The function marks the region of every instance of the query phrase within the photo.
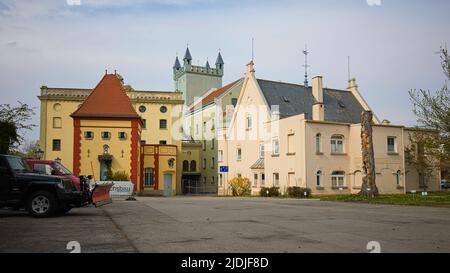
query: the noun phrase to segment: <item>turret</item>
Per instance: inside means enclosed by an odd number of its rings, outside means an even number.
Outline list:
[[[216,65],[216,69],[223,70],[224,64],[224,62],[220,52],[219,52],[217,57],[215,65]]]
[[[179,69],[180,71],[181,66],[179,61],[178,56],[177,56],[174,63],[173,68],[174,72],[178,71]]]
[[[186,51],[183,59],[184,63],[184,66],[189,65],[191,65],[192,60],[192,56],[191,55],[188,47],[187,46]]]

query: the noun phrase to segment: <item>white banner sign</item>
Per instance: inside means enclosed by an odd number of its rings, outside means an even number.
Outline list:
[[[110,195],[113,196],[131,196],[133,193],[134,186],[132,182],[130,181],[102,181],[99,183],[113,183],[113,185],[110,190]]]

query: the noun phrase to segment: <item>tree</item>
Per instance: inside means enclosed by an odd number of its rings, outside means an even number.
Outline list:
[[[19,106],[13,107],[9,104],[4,104],[0,105],[0,153],[6,154],[16,149],[22,143],[24,139],[22,135],[26,130],[30,130],[37,125],[33,125],[28,123],[34,113],[33,109],[26,104],[19,102]]]
[[[376,185],[376,178],[375,163],[373,143],[372,125],[373,115],[372,111],[364,111],[361,116],[361,140],[362,150],[363,168],[365,175],[363,178],[360,195],[371,198],[379,195],[378,189]]]
[[[234,177],[229,183],[232,189],[232,192],[233,196],[241,196],[249,192],[250,190],[251,184],[249,179],[244,177]]]
[[[442,164],[450,161],[450,93],[447,83],[450,78],[450,60],[447,48],[441,47],[440,52],[441,64],[445,77],[445,84],[441,89],[432,94],[429,90],[413,90],[409,91],[410,99],[413,105],[413,112],[417,117],[419,125],[413,133],[409,135],[410,144],[405,149],[405,156],[407,163],[415,169],[419,174],[421,187],[426,189],[428,180],[434,171]]]
[[[39,141],[33,141],[25,143],[23,146],[24,147],[22,151],[24,157],[29,158],[38,158],[38,152],[40,149]]]

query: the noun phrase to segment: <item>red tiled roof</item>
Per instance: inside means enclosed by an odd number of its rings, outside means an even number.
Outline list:
[[[193,111],[194,109],[202,107],[214,101],[214,99],[220,96],[226,92],[230,89],[242,79],[239,79],[229,84],[214,91],[207,95],[194,105],[190,108],[190,111]]]
[[[110,118],[108,117],[123,118],[139,118],[128,97],[118,76],[114,74],[106,74],[82,104],[71,116],[74,117],[103,117]]]

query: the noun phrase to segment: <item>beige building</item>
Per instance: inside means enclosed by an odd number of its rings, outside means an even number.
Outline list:
[[[228,182],[235,176],[244,176],[252,181],[252,194],[259,194],[261,187],[279,187],[281,192],[286,192],[287,188],[294,186],[310,188],[314,194],[328,194],[357,193],[361,188],[363,173],[360,135],[361,131],[360,116],[363,110],[372,110],[359,92],[355,80],[350,80],[347,90],[323,88],[322,77],[314,77],[312,88],[294,84],[256,79],[252,61],[248,64],[239,98],[229,126],[224,126],[218,130],[218,150],[223,156],[218,165],[228,166],[228,172],[219,173],[219,194],[230,194]],[[404,127],[391,125],[386,121],[381,123],[374,114],[373,134],[376,168],[377,185],[381,193],[402,193],[413,190],[421,190],[419,175],[405,164],[404,146],[408,144],[408,134],[413,130]],[[439,173],[437,170],[431,181],[427,182],[429,191],[439,190]]]

